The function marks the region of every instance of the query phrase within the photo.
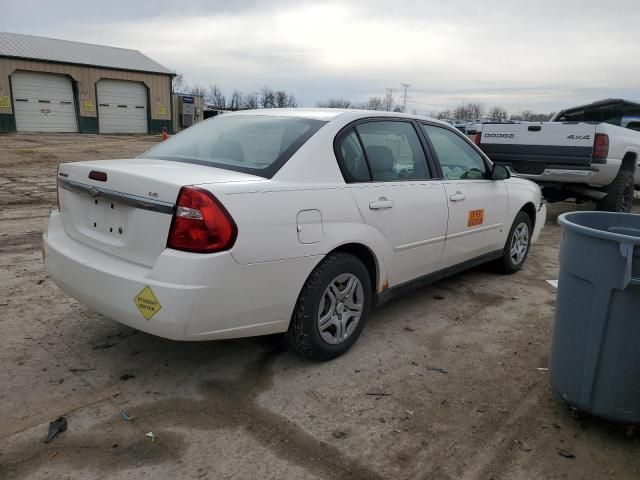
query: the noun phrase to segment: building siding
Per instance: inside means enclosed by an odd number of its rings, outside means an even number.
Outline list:
[[[150,119],[149,126],[151,133],[155,132],[159,125],[168,125],[171,129],[171,75],[118,70],[33,60],[25,60],[10,58],[0,58],[0,97],[9,97],[9,104],[4,106],[0,102],[0,116],[4,117],[0,124],[0,132],[7,131],[15,131],[15,123],[10,78],[13,73],[20,70],[27,71],[68,75],[72,80],[77,93],[80,132],[94,133],[95,129],[97,113],[96,83],[101,79],[108,79],[134,81],[143,83],[148,89]],[[13,125],[13,130],[5,130],[5,127]],[[86,126],[86,131],[81,127]]]

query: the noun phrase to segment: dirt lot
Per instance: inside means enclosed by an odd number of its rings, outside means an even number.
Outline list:
[[[90,311],[57,289],[43,271],[39,239],[55,202],[54,173],[59,161],[135,156],[159,139],[81,135],[0,135],[0,308],[0,478],[38,478],[383,479],[640,479],[640,436],[631,429],[590,418],[578,419],[552,396],[545,370],[554,311],[555,291],[544,280],[557,278],[558,213],[572,206],[554,207],[542,236],[523,271],[507,278],[482,267],[399,298],[374,312],[360,340],[349,354],[330,363],[309,363],[282,348],[276,337],[201,343],[174,343],[129,329]],[[49,421],[62,414],[68,416],[68,430],[49,444],[43,443]],[[127,422],[121,415],[123,409],[136,419]],[[155,441],[144,435],[153,431]]]

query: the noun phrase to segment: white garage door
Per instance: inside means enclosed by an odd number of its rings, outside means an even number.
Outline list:
[[[61,75],[25,72],[16,72],[11,77],[17,132],[78,132],[75,104],[72,85],[69,78]]]
[[[97,84],[97,92],[99,123],[99,133],[147,133],[147,93],[143,83],[113,80],[100,80]]]

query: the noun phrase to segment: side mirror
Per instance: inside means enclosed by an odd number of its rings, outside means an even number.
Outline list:
[[[510,171],[503,165],[495,163],[494,162],[493,167],[491,179],[494,180],[505,180],[511,177]]]

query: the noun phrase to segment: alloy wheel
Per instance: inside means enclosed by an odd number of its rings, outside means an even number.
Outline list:
[[[529,228],[526,223],[522,222],[515,229],[512,236],[510,250],[510,257],[513,264],[518,265],[524,260],[529,246]]]
[[[331,281],[326,288],[319,303],[317,315],[317,325],[322,339],[329,344],[339,344],[345,341],[356,329],[362,315],[364,303],[364,289],[359,279],[351,273],[346,273],[338,276]]]

